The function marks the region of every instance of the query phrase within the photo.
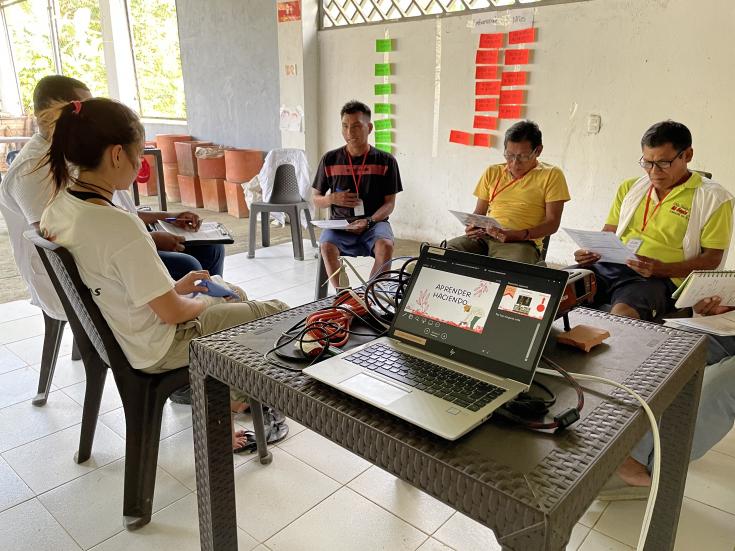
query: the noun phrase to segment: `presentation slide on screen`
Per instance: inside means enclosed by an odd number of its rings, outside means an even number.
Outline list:
[[[482,333],[491,308],[499,288],[497,283],[436,270],[424,267],[421,271],[405,310],[409,314],[423,317],[441,322],[476,333]]]
[[[504,290],[498,309],[536,319],[543,319],[547,309],[550,296],[549,294],[534,291],[509,285],[507,285]]]

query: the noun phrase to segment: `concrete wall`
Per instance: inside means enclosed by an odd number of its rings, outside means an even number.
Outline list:
[[[188,126],[186,121],[166,123],[156,122],[150,122],[144,121],[143,123],[147,140],[154,140],[157,134],[188,134]]]
[[[278,126],[279,96],[278,51],[276,24],[276,3],[272,0],[213,0],[209,2],[194,0],[176,0],[181,56],[187,107],[189,132],[196,137],[228,145],[266,150],[280,146],[281,138]]]
[[[735,24],[735,3],[730,0],[651,0],[597,0],[537,8],[535,18],[538,35],[533,61],[526,116],[540,124],[545,138],[542,159],[565,170],[573,199],[566,205],[562,225],[591,229],[600,229],[620,180],[643,173],[638,165],[640,136],[651,123],[668,118],[686,123],[693,132],[695,155],[691,166],[709,171],[729,190],[735,193],[735,171],[730,130],[735,119],[732,96],[735,85],[735,64],[729,39]],[[502,134],[510,123],[500,125],[496,145],[490,151],[447,143],[450,129],[471,131],[474,106],[474,56],[479,38],[467,28],[469,17],[460,16],[319,32],[320,82],[320,117],[319,148],[321,153],[342,143],[338,115],[341,104],[354,97],[373,104],[373,63],[382,61],[374,50],[374,41],[387,33],[396,40],[397,51],[390,56],[396,68],[397,154],[405,189],[398,197],[397,212],[391,219],[398,237],[433,241],[459,234],[462,229],[446,209],[472,209],[475,203],[472,190],[486,165],[502,161]],[[432,155],[436,42],[441,41],[440,90],[437,156]],[[574,247],[565,234],[553,236],[548,257],[550,261],[569,262]],[[587,134],[587,116],[598,113],[603,120],[600,134]]]

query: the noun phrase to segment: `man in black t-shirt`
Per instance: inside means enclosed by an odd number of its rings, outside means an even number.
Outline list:
[[[369,106],[357,101],[350,101],[341,109],[342,133],[347,145],[326,153],[321,160],[313,185],[315,191],[313,196],[314,204],[320,208],[330,207],[330,219],[347,219],[351,223],[343,230],[326,229],[321,233],[320,250],[327,271],[335,288],[339,287],[338,267],[340,255],[355,256],[375,256],[371,277],[393,256],[393,235],[388,219],[395,206],[396,194],[403,190],[397,163],[394,157],[369,145],[368,137],[373,128]]]

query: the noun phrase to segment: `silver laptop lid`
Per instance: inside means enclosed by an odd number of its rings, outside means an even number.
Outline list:
[[[567,282],[568,272],[537,266],[495,259],[484,256],[434,247],[423,247],[408,289],[390,328],[389,336],[417,347],[501,377],[509,378],[524,384],[530,384],[545,345]]]

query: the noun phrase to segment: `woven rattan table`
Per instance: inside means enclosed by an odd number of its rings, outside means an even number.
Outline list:
[[[270,365],[263,360],[264,344],[257,336],[277,325],[287,327],[325,301],[294,309],[197,340],[192,344],[190,370],[193,393],[193,422],[201,545],[203,550],[237,550],[233,457],[231,452],[228,384],[250,394],[255,417],[262,403],[278,408],[290,417],[492,529],[501,545],[507,550],[564,549],[572,529],[606,481],[648,427],[645,416],[628,395],[604,385],[584,385],[586,404],[580,421],[561,435],[534,433],[491,420],[454,443],[446,441],[296,372]],[[622,382],[641,393],[659,417],[663,449],[661,485],[646,550],[673,549],[686,476],[705,355],[705,340],[697,335],[587,309],[577,309],[570,314],[572,325],[583,323],[609,330],[611,338],[588,354],[556,344],[554,334],[562,330],[561,321],[556,322],[545,353],[569,370],[603,376]],[[574,406],[575,393],[555,378],[539,376],[557,393],[557,409]],[[260,461],[269,462],[270,455],[263,455]]]

